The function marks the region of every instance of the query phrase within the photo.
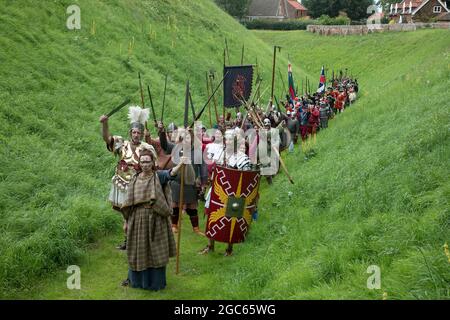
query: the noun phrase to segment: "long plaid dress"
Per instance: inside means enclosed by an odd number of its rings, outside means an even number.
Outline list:
[[[176,247],[174,237],[171,228],[171,223],[169,218],[172,211],[170,205],[171,202],[170,191],[167,183],[170,178],[168,171],[160,171],[149,177],[143,177],[136,175],[130,182],[127,201],[124,207],[128,224],[127,239],[127,252],[129,267],[129,277],[132,287],[137,287],[146,289],[157,290],[164,288],[166,284],[165,275],[165,269],[170,257],[176,256]]]

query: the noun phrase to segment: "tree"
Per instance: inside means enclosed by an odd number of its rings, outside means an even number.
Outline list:
[[[241,18],[247,15],[250,2],[250,0],[215,0],[215,1],[218,5],[219,6],[229,14],[234,17]]]
[[[337,17],[341,11],[346,13],[348,17],[352,20],[358,20],[366,18],[371,14],[367,12],[368,7],[374,4],[373,0],[304,0],[304,4],[308,9],[310,15],[314,18],[320,17],[322,15],[327,15],[331,17]]]

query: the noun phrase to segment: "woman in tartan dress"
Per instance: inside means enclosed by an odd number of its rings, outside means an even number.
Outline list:
[[[134,288],[140,288],[157,291],[166,288],[166,267],[170,257],[176,256],[176,247],[170,221],[171,209],[171,195],[168,183],[181,167],[182,163],[170,170],[156,171],[157,156],[149,145],[143,144],[140,151],[139,162],[142,171],[134,176],[130,182],[127,200],[122,208],[126,218],[127,240],[127,252],[129,267],[128,278],[122,285],[130,285]]]

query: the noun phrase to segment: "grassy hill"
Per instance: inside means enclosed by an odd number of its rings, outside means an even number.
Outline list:
[[[0,58],[9,62],[1,64],[0,119],[1,166],[0,173],[0,296],[35,298],[67,298],[170,299],[174,298],[261,299],[356,298],[381,299],[385,292],[388,299],[449,298],[450,270],[443,246],[449,239],[449,129],[450,39],[446,30],[424,30],[416,32],[325,38],[301,32],[248,32],[209,1],[121,1],[93,2],[77,1],[81,8],[82,28],[79,32],[65,29],[66,9],[73,1],[52,2],[40,7],[30,1],[9,2],[1,8]],[[167,120],[181,119],[184,81],[190,77],[196,107],[205,103],[205,71],[213,68],[220,73],[223,61],[223,40],[227,37],[233,61],[239,63],[242,43],[246,43],[246,61],[253,64],[257,56],[266,86],[270,80],[272,44],[283,45],[279,65],[285,68],[288,54],[294,64],[296,81],[308,74],[318,77],[322,63],[335,70],[348,67],[358,79],[362,89],[358,102],[330,123],[330,128],[319,135],[314,158],[306,161],[299,150],[284,157],[296,183],[293,187],[281,174],[270,188],[264,185],[261,191],[260,218],[253,224],[247,243],[236,246],[234,257],[221,257],[224,246],[218,245],[216,253],[206,257],[195,254],[206,242],[190,232],[185,218],[181,260],[181,275],[174,276],[174,262],[169,265],[167,290],[156,294],[118,287],[128,268],[124,254],[112,248],[121,239],[120,220],[105,201],[115,163],[102,144],[98,117],[129,95],[139,104],[137,72],[142,72],[144,82],[152,85],[155,100],[160,101],[165,73],[170,73]],[[66,266],[77,263],[82,269],[82,291],[66,289]],[[367,268],[373,264],[381,268],[381,290],[367,290]],[[126,135],[126,112],[111,118],[111,132]]]
[[[30,280],[73,262],[81,256],[85,245],[112,231],[120,230],[120,217],[111,211],[106,201],[115,161],[107,151],[102,140],[98,118],[130,96],[134,104],[140,104],[137,74],[141,73],[144,84],[151,85],[156,111],[160,116],[165,74],[169,75],[165,115],[166,124],[183,114],[185,81],[190,78],[194,104],[198,110],[206,101],[205,71],[216,70],[216,84],[222,75],[224,39],[228,40],[231,64],[240,62],[242,44],[245,43],[245,63],[255,63],[257,57],[262,76],[268,80],[271,69],[271,49],[221,10],[211,1],[91,1],[80,1],[55,1],[39,4],[35,1],[7,1],[0,9],[0,58],[1,62],[0,97],[0,222],[0,292],[5,293],[14,288],[27,288]],[[110,119],[111,133],[126,136],[128,127],[127,110],[123,110]],[[81,8],[81,30],[66,29],[67,7],[75,3]],[[206,111],[202,119],[209,122]]]

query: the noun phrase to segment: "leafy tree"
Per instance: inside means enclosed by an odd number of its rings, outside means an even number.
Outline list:
[[[331,17],[337,17],[341,11],[346,13],[348,17],[352,20],[360,20],[366,18],[370,15],[367,12],[368,7],[374,4],[373,0],[304,0],[304,5],[309,9],[309,13],[312,17],[316,18],[322,15],[327,15]]]
[[[241,18],[247,15],[250,2],[250,0],[215,0],[216,3],[229,14],[234,17]]]

